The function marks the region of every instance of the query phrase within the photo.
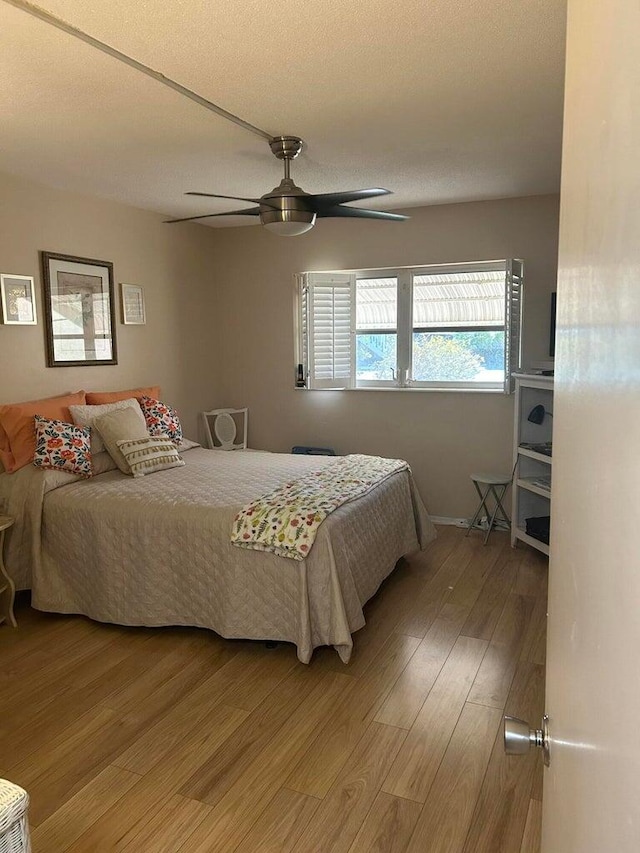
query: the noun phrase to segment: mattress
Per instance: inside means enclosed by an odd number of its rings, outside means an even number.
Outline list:
[[[58,472],[22,471],[1,478],[14,477],[11,504],[23,508],[15,538],[7,544],[23,574],[17,585],[31,584],[33,606],[46,611],[83,614],[95,620],[133,626],[189,625],[210,629],[224,637],[275,640],[295,643],[300,660],[308,663],[316,646],[333,645],[346,663],[352,651],[352,633],[364,625],[363,607],[402,556],[422,548],[436,535],[408,470],[393,474],[363,496],[338,508],[321,525],[309,556],[301,561],[234,547],[230,541],[232,522],[240,507],[286,481],[337,463],[335,457],[312,457],[251,451],[227,452],[194,448],[184,454],[185,466],[134,479],[112,470],[84,481]]]

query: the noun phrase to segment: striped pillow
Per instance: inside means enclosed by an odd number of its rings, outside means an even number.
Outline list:
[[[133,476],[137,477],[171,468],[185,466],[184,462],[179,455],[175,446],[171,441],[165,438],[148,437],[139,439],[125,440],[118,440],[117,445],[125,458]]]

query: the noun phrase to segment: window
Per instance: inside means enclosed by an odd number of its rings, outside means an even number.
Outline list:
[[[522,301],[522,262],[517,260],[394,269],[303,273],[299,277],[298,326],[298,356],[308,388],[408,388],[512,390],[511,372],[519,366]]]

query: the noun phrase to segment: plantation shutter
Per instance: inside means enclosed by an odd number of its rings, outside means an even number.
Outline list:
[[[519,260],[507,260],[506,265],[505,296],[505,359],[504,394],[513,394],[515,381],[511,373],[520,367],[521,359],[521,332],[523,305],[523,263]]]
[[[306,313],[308,388],[349,388],[353,386],[355,369],[354,349],[355,299],[355,276],[347,273],[307,273],[304,277],[302,297],[307,307]]]
[[[295,382],[298,387],[299,379],[298,370],[298,366],[302,365],[303,378],[306,388],[308,383],[309,365],[309,357],[308,353],[309,345],[308,339],[309,335],[309,314],[307,278],[306,274],[295,274],[298,298],[296,304],[296,349]]]

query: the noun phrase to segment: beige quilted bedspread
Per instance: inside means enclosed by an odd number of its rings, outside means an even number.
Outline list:
[[[196,448],[184,453],[185,466],[134,479],[114,470],[87,480],[29,468],[0,478],[0,498],[18,521],[7,544],[7,563],[21,587],[32,585],[34,607],[47,611],[83,614],[95,620],[125,625],[188,625],[212,629],[224,637],[280,640],[295,643],[300,660],[308,663],[315,647],[332,644],[346,663],[351,655],[352,633],[365,624],[362,608],[402,556],[424,547],[436,534],[407,470],[393,475],[364,496],[340,507],[323,522],[310,555],[300,562],[231,546],[230,537],[234,516],[243,505],[292,478],[335,464],[335,458],[255,452],[223,452]]]

